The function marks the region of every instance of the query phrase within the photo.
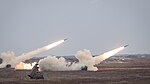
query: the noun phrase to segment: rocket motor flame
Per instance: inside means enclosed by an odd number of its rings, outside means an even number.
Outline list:
[[[46,48],[48,50],[64,42],[66,40],[62,40],[58,41],[54,43],[47,45]]]

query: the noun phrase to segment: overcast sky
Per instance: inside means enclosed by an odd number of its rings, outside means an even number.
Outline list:
[[[119,53],[121,54],[150,53],[150,0],[0,0],[0,52],[9,51],[14,51],[18,55],[26,52],[31,51],[53,42],[57,41],[61,39],[68,38],[68,41],[56,47],[44,54],[45,56],[50,54],[55,55],[72,55],[76,53],[76,51],[83,49],[89,49],[94,54],[100,54],[123,45],[129,44],[130,46],[124,50]]]

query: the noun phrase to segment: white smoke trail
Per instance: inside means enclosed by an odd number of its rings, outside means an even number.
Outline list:
[[[67,62],[63,57],[59,58],[57,58],[54,56],[48,56],[45,58],[40,60],[39,63],[40,70],[44,70],[59,71],[74,70],[81,70],[81,67],[83,67],[87,66],[89,71],[96,71],[98,70],[96,66],[95,68],[94,65],[95,65],[112,56],[125,48],[123,47],[125,46],[118,48],[105,53],[96,57],[92,57],[92,55],[90,51],[85,49],[80,51],[77,51],[76,55],[75,53],[75,56],[78,60],[77,64],[76,62],[70,63],[72,62]]]
[[[0,68],[2,68],[6,67],[6,65],[10,64],[12,68],[15,68],[17,64],[21,63],[19,62],[24,62],[24,61],[32,58],[39,54],[40,54],[58,45],[64,42],[66,39],[62,40],[61,40],[48,45],[33,51],[29,52],[25,54],[23,54],[20,56],[14,56],[16,55],[12,52],[2,53],[0,56],[1,59],[3,59],[3,63],[1,65],[0,63]]]
[[[104,60],[107,59],[112,56],[119,52],[125,48],[123,45],[122,47],[120,47],[116,49],[109,51],[101,55],[94,57],[95,63],[96,64],[98,64]]]

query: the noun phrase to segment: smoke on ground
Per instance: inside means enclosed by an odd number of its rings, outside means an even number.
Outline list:
[[[96,71],[97,69],[98,68],[93,66],[95,65],[94,62],[91,52],[88,50],[84,49],[84,50],[77,51],[77,54],[76,52],[75,56],[78,60],[78,62],[70,62],[66,60],[66,59],[62,57],[58,58],[55,56],[48,56],[45,58],[40,60],[39,63],[40,70],[45,71],[65,71],[70,70],[68,71],[73,70],[81,70],[81,68],[87,66],[88,68],[88,70],[92,71]]]
[[[70,62],[66,60],[66,59],[62,57],[58,58],[55,56],[48,56],[45,58],[40,60],[39,63],[40,70],[44,70],[49,71],[47,70],[54,71],[60,71],[75,70],[80,70],[82,66],[85,66],[85,62],[88,60],[92,59],[92,56],[89,50],[85,50],[81,51],[78,51],[75,56],[79,61],[80,62]]]
[[[97,71],[98,69],[94,65],[98,64],[104,60],[112,56],[120,51],[124,49],[124,46],[123,46],[107,52],[101,55],[94,57],[92,55],[90,51],[85,49],[83,50],[77,51],[77,54],[76,52],[75,57],[79,60],[76,62],[70,62],[66,60],[66,59],[62,57],[58,58],[54,56],[48,56],[43,59],[40,60],[39,63],[40,70],[44,70],[59,71],[76,70],[82,70],[80,69],[86,66],[88,67],[87,70],[92,71]],[[25,54],[23,54],[20,56],[15,56],[15,53],[13,52],[5,52],[0,54],[0,58],[1,58],[3,62],[0,64],[0,68],[2,68],[6,67],[6,65],[10,64],[12,68],[15,68],[17,64],[18,64],[25,61],[26,60],[30,59],[38,54],[42,53],[43,52],[47,51],[47,46],[45,47],[43,47],[39,49],[35,50]]]
[[[3,68],[7,66],[7,65],[11,65],[12,68],[14,68],[20,63],[32,58],[38,54],[36,53],[40,52],[37,50],[35,51],[33,51],[26,54],[22,54],[21,56],[15,56],[15,53],[11,51],[10,53],[10,51],[1,53],[0,56],[1,60],[2,58],[2,63],[0,64],[0,68]]]
[[[107,52],[101,55],[94,57],[92,55],[90,51],[85,49],[83,50],[77,51],[77,54],[76,52],[75,56],[78,60],[78,62],[69,62],[64,58],[62,57],[58,58],[54,56],[48,56],[45,58],[40,60],[39,63],[40,70],[42,70],[49,71],[47,70],[54,71],[60,71],[75,70],[81,70],[81,68],[86,66],[88,67],[87,70],[90,71],[96,71],[99,69],[93,65],[95,65],[98,64],[104,60],[107,59],[120,51],[124,49],[124,46],[123,46]]]
[[[7,64],[11,64],[9,63],[13,61],[13,59],[17,58],[16,57],[14,52],[6,51],[8,52],[4,52],[0,54],[0,58],[4,61],[0,64],[0,68],[6,67]]]

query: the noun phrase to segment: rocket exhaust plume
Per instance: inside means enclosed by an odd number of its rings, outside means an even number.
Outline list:
[[[62,43],[66,41],[68,39],[64,39],[59,41],[58,41],[54,43],[50,44],[44,47],[48,50]]]
[[[14,67],[21,62],[25,62],[24,61],[32,58],[39,54],[40,54],[49,50],[62,43],[65,42],[66,39],[65,39],[58,41],[51,44],[45,46],[36,50],[23,54],[19,56],[15,56],[13,52],[3,53],[0,55],[0,59],[1,57],[3,59],[3,63],[1,65],[0,63],[0,68],[6,67],[7,64],[10,64],[12,68],[16,68]]]
[[[19,63],[26,60],[30,59],[36,56],[37,55],[49,50],[50,49],[51,49],[60,44],[64,42],[65,40],[66,39],[62,40],[61,40],[48,45],[38,49],[25,54],[23,54],[15,59],[19,61]]]
[[[81,70],[83,66],[84,68],[85,66],[88,67],[87,70],[92,71],[96,71],[98,70],[97,67],[93,66],[100,63],[106,59],[107,59],[117,53],[124,49],[124,48],[128,46],[123,46],[118,48],[117,48],[113,50],[107,52],[101,55],[94,57],[92,55],[90,51],[85,49],[80,51],[77,51],[76,55],[75,53],[75,56],[78,60],[78,62],[69,62],[62,57],[61,58],[57,58],[54,56],[48,56],[45,58],[40,60],[39,63],[40,70],[44,70],[59,71],[74,70]]]
[[[120,47],[116,49],[109,51],[101,55],[94,57],[95,63],[96,64],[98,64],[104,60],[107,59],[112,56],[119,52],[125,48],[125,46],[121,46],[123,47]]]

